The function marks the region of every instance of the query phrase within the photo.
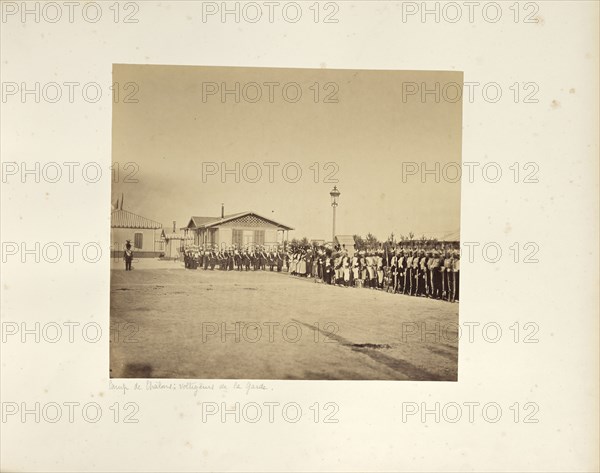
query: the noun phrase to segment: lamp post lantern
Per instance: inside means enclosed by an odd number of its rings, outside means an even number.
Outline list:
[[[340,193],[336,186],[335,185],[333,189],[330,193],[331,199],[331,203],[333,210],[333,218],[332,239],[332,244],[335,244],[335,230],[336,212],[336,208],[338,205],[338,199],[340,195]]]

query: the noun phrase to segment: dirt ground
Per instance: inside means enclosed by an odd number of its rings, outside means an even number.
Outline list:
[[[186,270],[182,263],[151,260],[134,262],[134,271],[125,272],[122,264],[115,264],[111,272],[111,310],[110,377],[117,378],[265,379],[424,380],[456,381],[457,377],[458,347],[457,335],[458,305],[440,301],[386,293],[381,291],[330,286],[291,276],[286,273]]]

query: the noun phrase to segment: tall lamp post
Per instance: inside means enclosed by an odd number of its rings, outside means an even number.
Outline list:
[[[336,186],[335,185],[333,189],[330,193],[331,199],[331,203],[333,210],[333,218],[332,239],[332,244],[335,245],[335,230],[336,212],[336,208],[338,205],[338,199],[340,195],[340,193]]]

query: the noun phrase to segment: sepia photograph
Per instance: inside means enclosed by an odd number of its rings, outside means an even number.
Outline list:
[[[591,472],[600,472],[600,297],[600,170],[600,2],[587,0],[442,1],[350,0],[271,1],[221,0],[0,1],[0,472],[373,472]]]
[[[110,378],[126,378],[458,381],[460,273],[460,195],[463,73],[436,71],[348,70],[138,65],[114,64],[113,79],[127,94],[113,104],[112,123],[111,261],[110,272]]]

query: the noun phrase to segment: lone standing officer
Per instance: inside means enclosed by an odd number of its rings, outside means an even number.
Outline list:
[[[124,252],[125,270],[127,271],[131,271],[132,267],[133,253],[131,245],[130,240],[126,240],[125,250]]]

